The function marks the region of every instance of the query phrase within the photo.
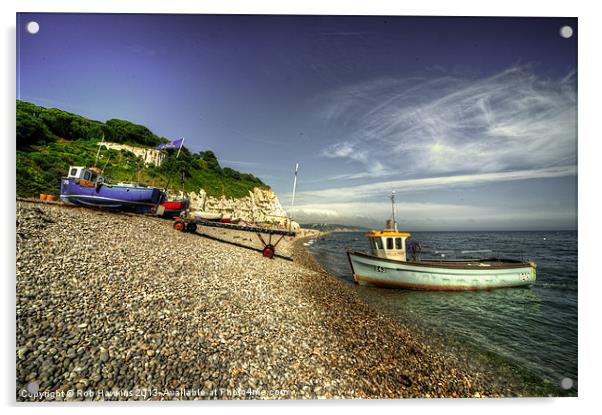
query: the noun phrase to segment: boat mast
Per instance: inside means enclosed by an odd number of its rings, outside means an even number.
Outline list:
[[[397,224],[395,214],[395,191],[393,190],[390,197],[392,205],[392,215],[393,227],[396,232],[397,232]]]
[[[100,152],[102,145],[104,141],[105,136],[103,132],[102,139],[100,144],[98,144],[98,149],[95,160],[93,168],[94,167],[96,167],[96,165]]]
[[[107,158],[107,159],[102,169],[100,174],[104,174],[104,170],[105,170],[110,159],[110,154]]]

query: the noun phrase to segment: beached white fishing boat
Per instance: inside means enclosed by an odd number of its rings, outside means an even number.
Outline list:
[[[190,212],[190,215],[198,219],[207,220],[211,220],[209,221],[216,220],[220,220],[224,216],[220,213],[209,212],[197,211],[192,211],[194,212]]]
[[[536,264],[531,261],[525,262],[517,260],[496,258],[469,260],[423,260],[415,258],[408,260],[406,254],[406,239],[412,235],[407,232],[398,232],[395,220],[394,194],[392,197],[393,219],[389,221],[387,229],[380,231],[373,231],[367,234],[372,250],[371,254],[352,251],[347,252],[353,275],[354,281],[360,284],[400,288],[430,290],[477,290],[531,285],[536,281]]]

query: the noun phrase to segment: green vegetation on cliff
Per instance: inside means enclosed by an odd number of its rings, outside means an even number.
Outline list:
[[[94,163],[100,140],[104,133],[106,141],[127,144],[142,147],[152,147],[170,140],[157,136],[146,127],[122,120],[110,120],[104,123],[87,119],[83,117],[56,109],[47,109],[27,102],[17,101],[17,124],[16,187],[17,195],[26,197],[42,193],[59,195],[60,180],[67,172],[70,165],[90,166]],[[253,175],[221,167],[213,152],[207,151],[192,153],[184,146],[177,159],[174,152],[158,167],[151,165],[145,166],[142,159],[127,151],[103,148],[97,166],[104,169],[107,180],[133,182],[160,187],[169,187],[170,191],[198,192],[201,187],[211,196],[244,197],[255,187],[269,188]]]

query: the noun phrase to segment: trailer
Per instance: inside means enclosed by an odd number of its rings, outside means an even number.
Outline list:
[[[264,257],[273,259],[277,246],[285,236],[290,236],[294,237],[297,234],[293,231],[289,231],[280,229],[274,229],[257,226],[238,225],[238,224],[214,222],[200,219],[177,216],[174,219],[174,229],[178,231],[195,233],[198,226],[202,226],[242,231],[255,233],[263,245],[262,253]],[[272,238],[275,235],[281,236],[272,244]],[[262,234],[268,236],[267,241],[263,238]]]

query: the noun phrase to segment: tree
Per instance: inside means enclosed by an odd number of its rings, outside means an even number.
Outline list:
[[[33,116],[26,112],[17,109],[16,125],[17,145],[17,149],[27,149],[34,145],[42,145],[56,140],[56,137],[52,134],[48,128],[40,119]]]

